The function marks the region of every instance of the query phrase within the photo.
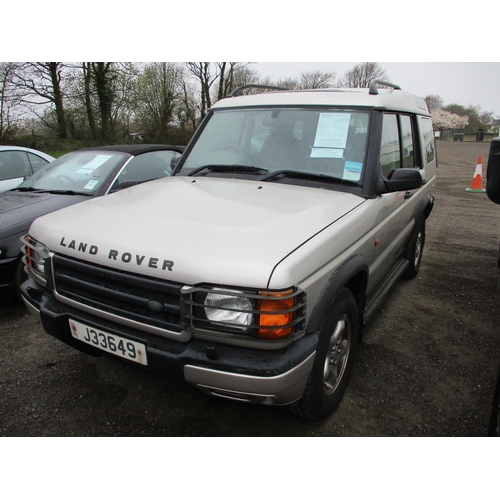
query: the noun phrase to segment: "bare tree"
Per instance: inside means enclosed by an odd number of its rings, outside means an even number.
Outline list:
[[[184,77],[181,82],[182,92],[182,105],[179,109],[177,115],[181,129],[191,132],[191,133],[195,131],[198,124],[197,113],[199,110],[198,103],[195,96],[195,92]]]
[[[235,83],[235,73],[245,67],[249,63],[235,62],[217,62],[216,64],[218,68],[219,79],[219,83],[217,99],[219,100],[223,98],[228,96],[237,86]]]
[[[293,77],[289,77],[287,78],[281,79],[276,82],[273,86],[281,87],[286,89],[295,90],[300,88],[300,83],[298,79]]]
[[[60,62],[28,62],[19,66],[16,71],[15,83],[18,90],[18,96],[21,102],[28,106],[43,123],[57,132],[60,139],[67,139],[67,125],[63,102],[62,75],[65,68],[64,64]],[[45,111],[48,104],[55,111],[56,123],[54,124],[45,118],[47,115]],[[43,109],[42,114],[37,110]]]
[[[257,84],[259,83],[259,75],[257,71],[250,68],[246,65],[245,65],[235,70],[233,77],[233,82],[234,86],[233,90],[244,85]]]
[[[332,87],[335,79],[336,74],[333,72],[323,72],[319,70],[314,71],[301,73],[300,78],[299,89],[312,89],[327,88]]]
[[[191,73],[198,81],[200,85],[201,101],[200,111],[201,119],[203,119],[207,111],[211,106],[211,90],[212,86],[219,76],[218,72],[214,75],[212,74],[210,62],[187,62],[186,64],[188,69]]]
[[[128,136],[130,118],[134,111],[133,100],[135,93],[136,80],[139,73],[138,66],[132,63],[98,62],[82,62],[71,66],[72,70],[66,78],[67,84],[66,100],[68,111],[68,122],[70,131],[73,137],[81,139],[88,138],[107,144],[115,143],[119,135]]]
[[[100,138],[103,143],[110,144],[114,141],[115,135],[112,125],[112,105],[114,97],[114,82],[117,76],[114,66],[112,62],[91,62],[93,82],[98,99],[98,103],[100,123]]]
[[[87,117],[91,135],[92,139],[97,139],[98,135],[92,104],[91,90],[92,86],[92,67],[90,62],[82,62],[82,68],[84,80],[84,100]]]
[[[338,87],[361,88],[368,88],[373,81],[380,80],[389,81],[389,77],[385,70],[378,63],[372,62],[364,62],[366,63],[361,63],[355,66],[344,74],[342,78],[340,78],[337,85]]]
[[[438,110],[443,108],[444,103],[443,99],[440,96],[436,95],[429,95],[424,98],[426,102],[430,112]]]
[[[196,78],[200,85],[201,102],[200,111],[201,119],[203,119],[212,103],[211,90],[215,82],[219,81],[218,91],[217,89],[216,99],[220,99],[227,96],[235,87],[235,73],[240,69],[246,66],[249,63],[235,62],[219,62],[215,63],[213,68],[211,62],[187,62],[186,65],[190,73]]]
[[[174,63],[158,62],[146,65],[142,73],[139,78],[136,93],[136,99],[139,118],[145,128],[146,132],[157,142],[164,142],[167,137],[169,127],[173,121],[175,108],[182,95],[182,68]]]
[[[13,80],[17,64],[9,62],[2,62],[0,65],[0,140],[4,141],[11,131],[12,127],[13,119],[12,113],[16,106],[14,87]]]
[[[134,112],[134,99],[136,92],[137,84],[137,80],[141,72],[136,64],[128,62],[122,62],[120,63],[115,63],[116,78],[114,81],[114,97],[112,105],[112,123],[113,129],[117,135],[127,138],[130,132],[129,125]]]

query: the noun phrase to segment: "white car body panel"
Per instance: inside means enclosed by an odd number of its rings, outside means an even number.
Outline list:
[[[0,180],[0,192],[4,192],[13,189],[23,182],[24,181],[24,177],[15,177],[17,178],[13,178],[4,180]]]

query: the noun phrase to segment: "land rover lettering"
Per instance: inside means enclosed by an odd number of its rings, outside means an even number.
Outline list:
[[[84,242],[77,242],[73,238],[68,244],[63,236],[60,242],[60,246],[67,247],[67,248],[76,250],[80,252],[87,253],[91,255],[96,255],[98,252],[98,247],[94,245],[90,245]],[[86,251],[88,247],[88,252]]]
[[[125,252],[121,253],[117,250],[111,249],[108,255],[108,259],[116,261],[120,260],[125,263],[134,263],[138,266],[143,264],[151,268],[158,269],[159,265],[160,259],[156,257],[149,257],[147,260],[145,255],[139,255],[137,254],[133,255],[129,252]],[[173,270],[174,263],[173,261],[164,259],[161,265],[161,269],[171,271]]]

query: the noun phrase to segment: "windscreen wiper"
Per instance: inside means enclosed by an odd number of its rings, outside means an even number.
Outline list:
[[[24,187],[17,187],[9,190],[12,191],[31,192],[38,191],[38,188],[31,187],[27,187],[23,186]]]
[[[233,164],[234,165],[227,165],[211,164],[209,165],[205,165],[194,170],[187,175],[189,176],[193,176],[204,170],[207,170],[211,172],[224,173],[228,173],[261,174],[267,174],[269,171],[265,169],[253,166]]]
[[[328,182],[338,184],[344,184],[359,187],[359,184],[356,182],[347,180],[340,178],[327,175],[323,174],[300,171],[290,170],[279,170],[270,173],[266,175],[259,179],[259,181],[267,181],[272,180],[276,178],[283,177],[295,177],[310,180],[324,182]]]
[[[41,190],[37,192],[41,192],[53,194],[78,195],[87,196],[95,196],[91,193],[77,192],[73,190],[66,190],[48,189],[46,190]]]
[[[89,193],[77,192],[73,190],[46,189],[33,187],[29,187],[23,186],[25,187],[19,187],[11,189],[10,191],[32,192],[36,193],[40,193],[61,194],[74,195],[93,196],[93,194]]]

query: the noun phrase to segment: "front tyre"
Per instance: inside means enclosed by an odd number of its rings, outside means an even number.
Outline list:
[[[317,420],[330,414],[339,405],[347,386],[354,361],[358,340],[358,308],[354,297],[350,290],[343,288],[332,302],[330,309],[320,328],[319,337],[319,342],[314,363],[302,398],[295,407],[295,412],[301,416],[311,420]]]

